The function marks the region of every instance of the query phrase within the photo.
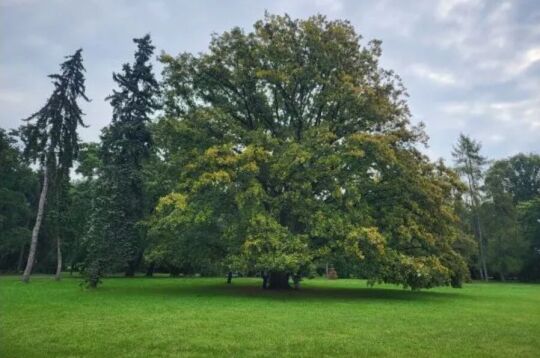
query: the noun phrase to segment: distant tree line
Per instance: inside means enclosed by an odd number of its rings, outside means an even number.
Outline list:
[[[446,285],[458,287],[471,278],[540,280],[540,155],[522,153],[507,159],[490,162],[480,154],[481,144],[462,134],[453,151],[455,168],[431,161],[416,148],[427,141],[422,127],[411,125],[405,90],[397,75],[380,67],[381,43],[375,40],[365,46],[347,21],[329,21],[321,15],[298,21],[287,16],[266,15],[249,33],[237,28],[213,37],[207,53],[158,56],[164,67],[161,82],[156,79],[151,62],[155,50],[149,35],[134,40],[136,47],[133,62],[124,64],[120,72],[112,74],[116,87],[106,99],[114,109],[110,124],[102,130],[99,143],[81,143],[77,130],[85,124],[79,102],[86,99],[81,49],[65,59],[58,74],[51,75],[54,90],[44,106],[15,131],[0,130],[0,271],[23,272],[23,281],[28,282],[32,272],[55,273],[56,280],[66,271],[81,273],[88,287],[97,287],[106,275],[166,272],[172,275],[222,275],[236,273],[262,276],[263,288],[286,288],[306,277],[322,274],[330,264],[341,277],[362,277],[372,283],[389,282],[415,289]]]
[[[504,281],[508,278],[519,278],[525,280],[539,280],[540,273],[540,156],[535,154],[518,154],[506,159],[490,162],[480,154],[481,147],[480,143],[465,135],[461,135],[453,153],[456,163],[456,169],[463,177],[468,188],[459,211],[464,232],[468,233],[475,239],[477,251],[472,253],[470,265],[474,276],[484,280],[493,277]]]

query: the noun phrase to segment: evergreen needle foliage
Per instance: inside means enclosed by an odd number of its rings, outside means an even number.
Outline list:
[[[28,123],[20,128],[19,135],[25,146],[24,151],[25,156],[33,161],[37,161],[43,173],[43,179],[36,220],[32,234],[32,239],[27,263],[22,280],[28,282],[34,263],[38,237],[44,213],[50,181],[56,193],[56,199],[54,203],[57,210],[65,212],[66,188],[69,182],[70,169],[77,157],[79,149],[79,139],[77,131],[78,126],[85,126],[82,118],[83,114],[78,104],[79,97],[89,101],[85,94],[85,88],[84,67],[82,61],[82,50],[78,49],[73,55],[67,57],[66,61],[61,64],[61,73],[49,75],[53,81],[54,90],[43,108],[26,119]],[[57,233],[57,256],[58,262],[57,277],[59,279],[62,267],[61,252],[61,240]]]
[[[143,234],[136,224],[145,216],[145,206],[142,169],[144,160],[149,156],[152,145],[151,133],[148,127],[150,116],[158,107],[157,96],[159,92],[159,86],[154,76],[150,62],[154,50],[149,34],[142,38],[133,40],[137,46],[134,64],[124,64],[121,73],[112,74],[118,88],[107,99],[113,107],[113,117],[111,125],[104,129],[101,138],[101,147],[100,151],[101,165],[98,181],[95,185],[94,199],[90,225],[87,233],[88,251],[85,268],[89,285],[95,288],[104,270],[125,270],[127,276],[132,276],[141,259],[144,248],[142,240]]]

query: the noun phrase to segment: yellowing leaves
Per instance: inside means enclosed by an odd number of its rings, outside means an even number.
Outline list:
[[[363,158],[365,155],[365,151],[361,150],[363,149],[356,148],[352,148],[346,153],[353,157],[358,158]]]
[[[214,146],[207,149],[205,153],[205,157],[210,163],[214,163],[220,165],[226,166],[235,164],[237,162],[237,158],[234,154],[232,150],[226,146]]]
[[[256,173],[259,169],[256,163],[254,162],[248,162],[241,167],[241,171],[244,172]]]
[[[267,269],[297,271],[339,255],[353,259],[346,264],[365,270],[364,275],[371,279],[408,284],[412,287],[425,287],[446,281],[440,262],[416,256],[433,254],[452,256],[451,242],[456,235],[452,197],[458,178],[442,166],[435,167],[414,148],[422,133],[409,126],[404,93],[397,77],[379,67],[380,43],[361,46],[351,24],[318,17],[295,21],[286,16],[268,16],[255,24],[255,32],[249,34],[236,30],[215,37],[208,52],[204,54],[162,58],[166,65],[167,101],[172,113],[185,113],[177,126],[166,126],[163,130],[177,159],[180,179],[175,189],[190,195],[187,208],[165,213],[162,221],[171,228],[171,242],[182,236],[186,242],[201,240],[202,246],[218,250],[214,257],[229,256],[237,265],[250,270]],[[162,199],[159,207],[185,207],[185,202],[172,196]]]
[[[217,170],[219,171],[209,172],[203,173],[200,178],[198,182],[201,185],[210,184],[214,185],[221,184],[227,184],[231,182],[231,175],[227,172],[223,170]]]
[[[391,145],[393,138],[390,136],[383,136],[357,132],[347,137],[347,143],[349,152],[353,155],[358,154],[357,151],[368,152],[374,157],[386,162],[393,162],[397,161],[396,154]]]
[[[167,210],[175,209],[182,210],[186,208],[187,204],[187,199],[185,195],[179,193],[173,192],[159,199],[156,209],[156,213],[161,213]]]
[[[354,255],[361,260],[365,259],[366,255],[375,256],[380,256],[384,255],[386,240],[376,227],[361,227],[353,230],[348,234],[345,243],[345,250]]]

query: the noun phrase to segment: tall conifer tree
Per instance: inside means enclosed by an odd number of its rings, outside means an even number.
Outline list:
[[[119,87],[107,99],[113,107],[112,123],[104,129],[101,137],[102,141],[101,156],[103,164],[99,186],[102,190],[97,194],[101,197],[96,199],[91,227],[88,238],[91,242],[87,272],[91,286],[96,286],[104,265],[109,264],[113,261],[125,270],[127,276],[133,275],[142,253],[141,235],[136,226],[137,222],[144,217],[144,196],[142,174],[143,161],[148,157],[152,145],[151,134],[148,126],[151,114],[159,107],[157,97],[159,86],[155,78],[150,60],[154,50],[149,34],[142,38],[133,40],[137,45],[134,64],[124,64],[121,73],[114,73],[113,78]]]
[[[78,153],[79,147],[78,126],[85,126],[82,119],[83,113],[78,104],[78,100],[81,96],[86,102],[84,70],[82,59],[82,49],[78,49],[73,55],[66,57],[66,61],[61,64],[61,73],[48,76],[53,79],[54,90],[43,108],[26,119],[28,123],[20,128],[20,136],[25,145],[25,156],[39,163],[43,176],[42,186],[35,223],[33,230],[29,254],[22,280],[28,283],[35,259],[38,238],[41,225],[43,219],[50,181],[54,181],[57,186],[69,180],[69,172]],[[57,237],[57,245],[58,265],[56,277],[59,280],[62,265],[60,237]]]
[[[474,233],[478,243],[479,253],[479,269],[482,280],[488,280],[488,274],[486,261],[487,251],[485,239],[483,235],[482,225],[480,215],[481,193],[480,187],[483,176],[483,168],[487,163],[487,159],[480,154],[481,147],[480,143],[465,135],[461,134],[457,144],[452,152],[456,165],[456,170],[466,178],[470,206],[473,218]]]

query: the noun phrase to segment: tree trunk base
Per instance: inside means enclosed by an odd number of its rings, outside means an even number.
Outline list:
[[[46,162],[43,168],[43,176],[44,178],[38,205],[38,210],[35,223],[32,232],[31,242],[30,245],[27,262],[21,281],[25,283],[29,282],[31,273],[34,265],[38,239],[40,229],[44,214],[45,205],[47,196],[48,186],[48,165]]]
[[[146,277],[153,277],[154,272],[155,268],[155,263],[152,262],[148,267],[146,273]]]
[[[272,272],[269,274],[268,283],[268,289],[275,289],[279,290],[284,289],[291,289],[291,286],[289,284],[289,274],[285,272]]]
[[[92,289],[96,289],[98,287],[98,283],[99,281],[95,279],[90,279],[88,282],[87,287]]]
[[[55,277],[56,282],[61,280],[62,268],[62,259],[61,242],[60,238],[57,238],[57,267]]]

